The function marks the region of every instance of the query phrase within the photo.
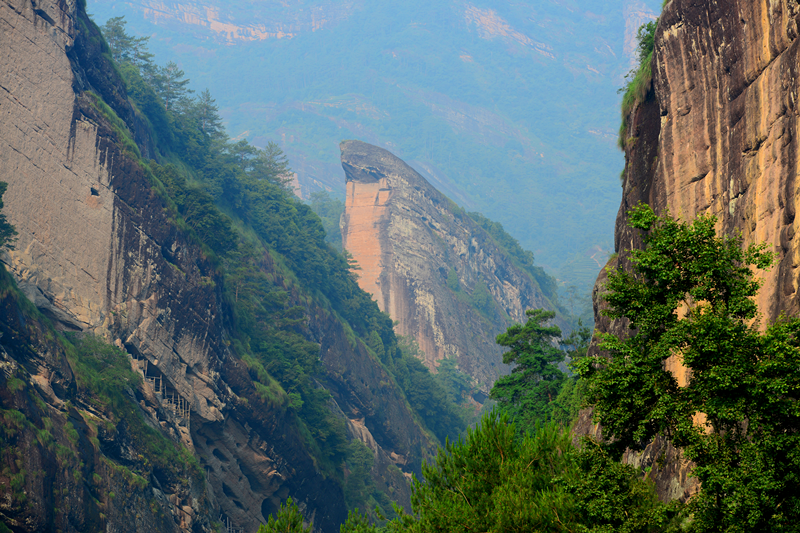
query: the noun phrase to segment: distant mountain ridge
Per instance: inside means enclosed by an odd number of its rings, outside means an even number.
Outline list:
[[[197,89],[208,87],[218,96],[230,135],[246,137],[257,145],[276,140],[286,152],[305,195],[323,188],[343,197],[336,145],[344,138],[359,138],[395,152],[460,205],[498,221],[563,282],[589,286],[603,260],[590,257],[610,248],[622,158],[614,146],[619,119],[617,89],[630,66],[628,56],[637,26],[660,4],[659,0],[620,0],[600,4],[586,0],[504,3],[496,0],[432,2],[288,2],[115,0],[88,3],[100,21],[124,14],[132,31],[151,36],[151,48],[162,61],[173,59],[189,72]]]

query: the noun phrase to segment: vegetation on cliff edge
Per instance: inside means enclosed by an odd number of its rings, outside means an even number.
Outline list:
[[[619,90],[623,95],[621,107],[621,116],[622,120],[619,132],[618,144],[623,151],[630,141],[627,137],[629,115],[636,105],[644,101],[652,85],[652,66],[654,54],[655,34],[658,23],[658,18],[641,26],[637,33],[637,50],[638,67],[626,75],[627,84]]]
[[[329,393],[316,384],[322,372],[318,345],[313,341],[309,312],[315,305],[344,321],[345,329],[354,333],[352,341],[365,347],[399,384],[418,418],[441,440],[462,431],[467,422],[451,402],[446,391],[418,362],[404,355],[394,334],[392,322],[358,286],[347,259],[326,242],[326,233],[320,219],[309,206],[295,198],[287,186],[289,170],[284,156],[274,143],[260,150],[243,141],[233,142],[225,134],[215,102],[207,90],[195,99],[186,87],[184,73],[172,65],[156,67],[146,49],[146,40],[127,37],[123,18],[111,19],[102,30],[112,36],[110,53],[116,60],[131,97],[153,128],[159,143],[158,161],[141,162],[154,182],[154,188],[172,208],[174,222],[201,243],[223,279],[225,298],[233,313],[231,348],[247,364],[261,399],[274,407],[293,412],[309,437],[308,444],[327,474],[341,480],[341,465],[348,459],[349,447],[343,420],[329,415]]]
[[[602,426],[616,460],[627,447],[637,451],[659,434],[667,439],[693,462],[692,473],[701,484],[700,492],[689,500],[690,531],[796,531],[800,520],[800,496],[797,490],[800,466],[800,318],[783,316],[761,332],[754,298],[760,285],[753,271],[770,267],[775,257],[763,244],[744,247],[742,236],[715,236],[716,217],[703,215],[688,225],[669,216],[657,217],[649,206],[641,205],[628,212],[630,226],[643,232],[644,249],[630,251],[633,270],[610,270],[604,298],[609,307],[603,314],[629,323],[630,335],[600,334],[602,354],[578,361],[578,370],[584,381],[584,392]],[[668,361],[679,361],[691,377],[681,386]]]

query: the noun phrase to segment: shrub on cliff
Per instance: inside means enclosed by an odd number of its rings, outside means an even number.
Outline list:
[[[679,222],[668,216],[657,218],[649,206],[642,205],[629,212],[630,227],[643,231],[645,249],[630,251],[634,271],[610,270],[604,300],[608,303],[607,317],[628,320],[631,337],[600,334],[601,347],[609,355],[583,359],[577,364],[586,386],[586,393],[608,438],[612,439],[618,458],[626,448],[639,449],[659,434],[670,439],[694,464],[692,473],[701,483],[701,491],[688,502],[693,518],[690,531],[796,531],[800,520],[800,409],[800,318],[782,317],[763,332],[759,330],[757,307],[753,300],[760,286],[753,271],[771,266],[774,254],[765,251],[765,245],[743,246],[742,237],[716,237],[714,216],[701,216],[691,224]],[[677,359],[687,370],[688,383],[681,387],[666,362]]]
[[[645,100],[652,83],[652,65],[654,52],[655,36],[658,18],[641,26],[637,33],[637,51],[638,67],[630,72],[625,78],[629,80],[624,87],[620,90],[623,94],[621,109],[622,119],[619,135],[619,147],[624,150],[627,143],[628,116],[634,107]]]
[[[4,214],[0,213],[0,250],[3,248],[11,248],[17,233],[13,225],[8,222]],[[3,207],[3,196],[7,188],[7,182],[0,182],[0,212]]]

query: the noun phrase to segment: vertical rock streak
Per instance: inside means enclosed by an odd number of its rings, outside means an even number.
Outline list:
[[[435,371],[438,361],[448,357],[456,357],[460,369],[471,375],[486,394],[498,376],[507,371],[502,362],[502,351],[493,341],[512,322],[524,322],[526,309],[551,306],[527,273],[516,267],[485,231],[409,166],[387,151],[358,141],[346,141],[341,144],[343,166],[347,184],[346,209],[342,219],[343,246],[357,262],[360,287],[375,297],[380,307],[398,322],[397,329],[400,334],[415,338],[425,355],[425,365]],[[479,284],[485,284],[491,299],[482,312],[469,304],[468,299]],[[457,275],[459,288],[448,287],[448,275]]]

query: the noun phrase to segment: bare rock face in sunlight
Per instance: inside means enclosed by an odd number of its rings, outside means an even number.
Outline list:
[[[800,224],[797,218],[798,129],[798,67],[800,59],[798,44],[798,4],[792,0],[734,0],[722,3],[698,3],[685,0],[673,0],[666,5],[656,33],[652,88],[645,101],[631,111],[626,132],[626,168],[623,178],[623,196],[616,223],[615,246],[620,255],[611,266],[631,266],[625,251],[642,245],[635,232],[627,227],[627,211],[640,202],[651,204],[659,215],[668,212],[686,222],[706,213],[718,217],[718,232],[727,234],[741,233],[746,243],[765,243],[779,255],[772,270],[757,273],[763,284],[756,301],[765,323],[774,321],[782,311],[794,316],[800,312],[797,269],[800,262],[800,246],[794,239]],[[633,462],[653,464],[652,476],[663,499],[687,498],[696,487],[686,475],[689,467],[664,443],[653,443],[643,455],[628,457]],[[595,307],[598,330],[622,333],[623,327],[598,314],[604,276],[602,272],[595,289]],[[663,449],[672,459],[663,468],[654,462]],[[675,368],[676,375],[685,373],[685,369]]]
[[[445,358],[456,357],[460,369],[473,377],[484,393],[488,393],[493,382],[505,371],[500,348],[493,340],[513,322],[525,322],[524,310],[551,306],[527,273],[516,267],[485,231],[409,166],[386,150],[358,141],[346,141],[341,144],[342,162],[347,181],[346,208],[342,220],[343,245],[358,264],[359,285],[377,300],[379,307],[397,321],[396,332],[415,338],[424,353],[426,366],[435,371],[438,362]]]

